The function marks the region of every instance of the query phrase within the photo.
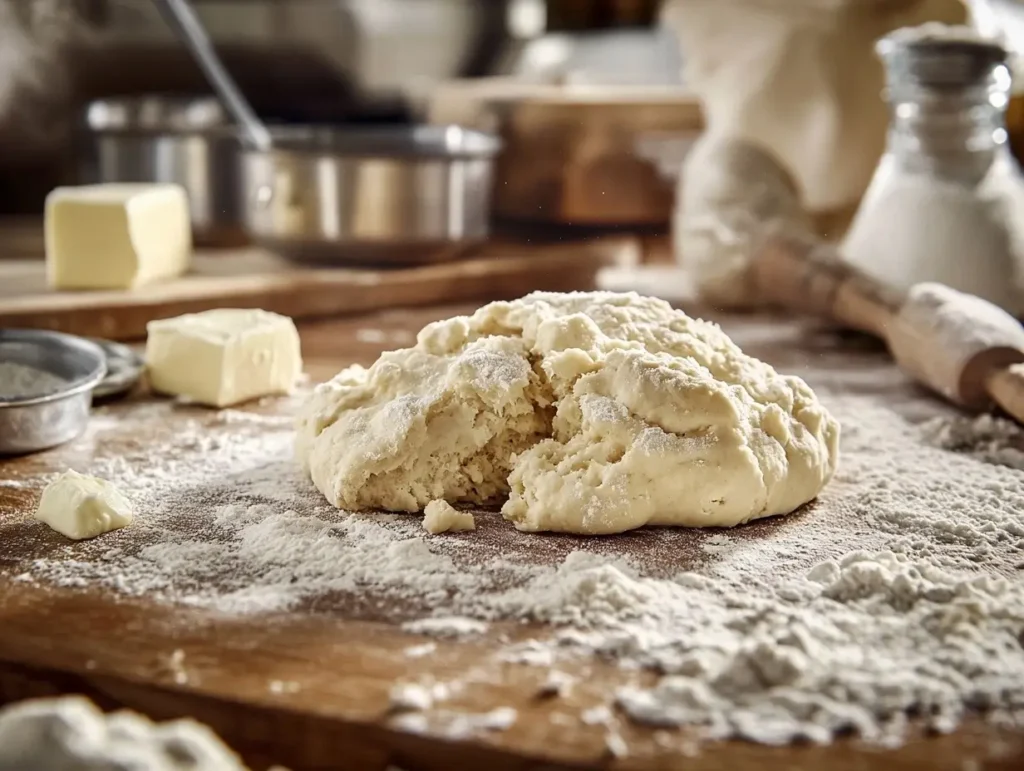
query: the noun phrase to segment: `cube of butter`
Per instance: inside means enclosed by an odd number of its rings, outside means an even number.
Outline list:
[[[173,184],[99,184],[55,189],[47,196],[45,208],[45,242],[48,280],[52,287],[58,289],[127,289],[183,274],[188,268],[192,251],[192,239],[188,200],[184,188]]]
[[[106,480],[69,470],[46,485],[34,517],[67,537],[76,540],[91,538],[128,525],[133,521],[132,506],[118,488]]]
[[[147,325],[146,361],[151,385],[156,392],[185,397],[196,402],[216,407],[224,407],[264,395],[288,393],[295,387],[302,370],[299,334],[291,318],[257,309],[219,309],[154,321]]]

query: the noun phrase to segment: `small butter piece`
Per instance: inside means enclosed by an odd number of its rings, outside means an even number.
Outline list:
[[[76,540],[91,538],[129,525],[133,519],[132,506],[120,490],[108,481],[69,470],[47,485],[41,496],[35,517],[66,537]]]
[[[471,512],[457,510],[446,501],[440,499],[430,501],[424,509],[423,527],[431,534],[437,534],[450,531],[454,532],[475,530],[475,520]]]
[[[303,372],[299,336],[293,321],[288,317],[256,309],[218,309],[150,322],[147,326],[146,362],[151,386],[156,392],[185,397],[196,402],[216,407],[225,407],[264,395],[289,393]]]
[[[52,287],[58,289],[126,289],[181,275],[187,270],[192,254],[192,239],[188,200],[184,188],[173,184],[101,184],[56,188],[47,196],[45,208],[45,240],[48,281]]]

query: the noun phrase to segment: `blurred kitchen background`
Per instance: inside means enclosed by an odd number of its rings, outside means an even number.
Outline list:
[[[376,124],[410,122],[465,109],[465,98],[443,97],[437,87],[466,78],[483,78],[501,89],[510,84],[566,83],[679,87],[682,60],[674,33],[660,22],[659,0],[195,0],[193,5],[230,70],[260,115],[270,123]],[[50,188],[95,174],[95,131],[142,120],[149,129],[199,127],[221,119],[212,105],[170,110],[165,104],[148,104],[148,115],[126,115],[120,103],[100,105],[94,110],[92,132],[87,122],[86,105],[101,98],[210,94],[204,77],[150,0],[0,0],[0,213],[37,212]]]
[[[884,150],[889,114],[883,96],[884,74],[874,41],[897,27],[929,21],[961,23],[971,15],[978,29],[1002,36],[1012,50],[1022,38],[1022,4],[1014,0],[437,0],[193,0],[194,7],[230,71],[263,120],[275,125],[375,126],[418,123],[456,124],[498,133],[505,147],[495,162],[490,206],[494,221],[521,228],[625,229],[664,234],[671,229],[688,152],[708,125],[759,141],[782,162],[822,235],[840,236],[855,211]],[[197,242],[203,246],[242,242],[231,198],[238,195],[232,132],[202,73],[151,0],[0,0],[0,215],[39,214],[46,193],[59,184],[132,179],[182,181],[193,197]],[[1016,90],[1007,115],[1011,146],[1019,149],[1024,133],[1024,101]]]

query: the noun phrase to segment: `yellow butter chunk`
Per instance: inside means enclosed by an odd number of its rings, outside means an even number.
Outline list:
[[[256,309],[217,309],[150,322],[147,326],[146,362],[151,386],[156,392],[184,397],[196,402],[216,407],[224,407],[264,395],[289,393],[294,387],[303,371],[299,336],[293,321],[288,317]]]
[[[128,289],[181,275],[188,269],[192,251],[192,237],[187,195],[182,187],[171,184],[100,184],[94,185],[55,188],[47,197],[45,209],[45,239],[48,282],[54,289]]]
[[[35,516],[54,530],[71,539],[78,540],[91,538],[129,525],[134,518],[131,504],[118,488],[106,480],[69,470],[47,485],[42,494]]]

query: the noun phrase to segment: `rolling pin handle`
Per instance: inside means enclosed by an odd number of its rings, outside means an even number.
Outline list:
[[[859,272],[845,262],[835,247],[809,235],[774,228],[767,232],[752,260],[752,275],[758,296],[766,303],[801,314],[826,318],[848,327],[884,338],[889,324],[902,302],[902,296]]]
[[[1012,366],[991,371],[986,381],[987,391],[995,403],[1018,422],[1024,423],[1024,364],[1016,364]]]

